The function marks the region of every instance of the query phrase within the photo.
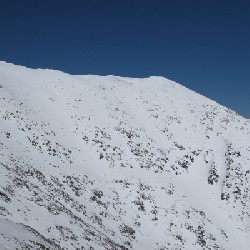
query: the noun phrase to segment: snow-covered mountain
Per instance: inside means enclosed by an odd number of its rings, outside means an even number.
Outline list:
[[[52,70],[30,69],[0,61],[0,249],[159,249],[250,249],[250,121],[238,115],[234,112],[174,82],[161,77],[152,77],[140,79],[111,76],[74,76]]]

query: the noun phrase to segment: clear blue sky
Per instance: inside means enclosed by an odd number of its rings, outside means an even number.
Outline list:
[[[73,74],[94,74],[105,75],[109,74],[134,77],[144,77],[152,75],[160,75],[176,81],[187,87],[231,108],[245,117],[250,118],[250,0],[233,0],[150,0],[57,0],[1,0],[0,5],[0,60],[35,68],[49,68],[56,69]]]

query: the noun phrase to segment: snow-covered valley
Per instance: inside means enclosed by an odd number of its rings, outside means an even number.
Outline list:
[[[238,115],[233,111],[174,82],[161,77],[152,77],[141,79],[112,76],[77,76],[51,70],[32,69],[3,62],[0,62],[0,249],[139,249],[144,250],[159,249],[250,249],[250,121]]]

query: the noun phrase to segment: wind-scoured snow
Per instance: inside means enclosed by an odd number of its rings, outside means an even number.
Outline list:
[[[237,249],[246,250],[250,248],[250,121],[238,115],[233,111],[174,82],[161,77],[152,77],[141,79],[112,76],[75,76],[52,70],[32,69],[0,62],[0,249],[113,249]]]

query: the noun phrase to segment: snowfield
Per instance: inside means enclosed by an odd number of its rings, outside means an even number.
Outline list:
[[[78,76],[52,70],[32,69],[3,62],[0,62],[0,249],[134,249],[138,250],[189,249],[205,249],[246,250],[250,249],[250,121],[209,99],[163,77],[152,77],[141,79],[112,76]]]

